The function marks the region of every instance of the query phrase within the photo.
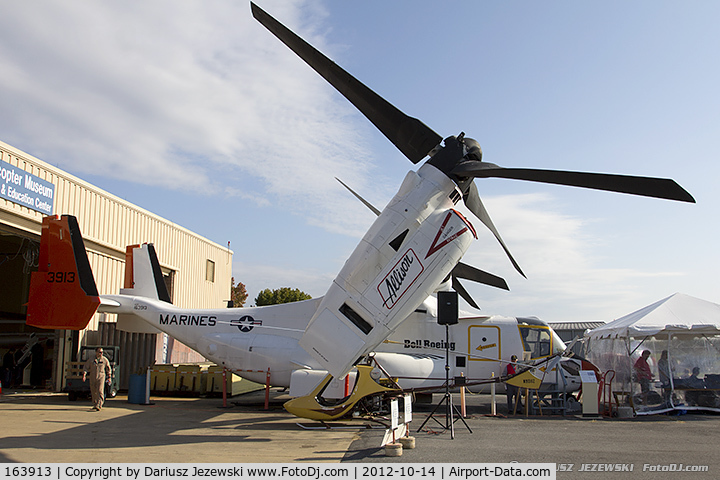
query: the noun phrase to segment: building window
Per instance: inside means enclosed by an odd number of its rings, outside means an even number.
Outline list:
[[[216,281],[215,280],[215,262],[212,261],[208,259],[206,261],[206,280],[212,282]]]
[[[163,275],[163,279],[166,286],[171,303],[174,297],[174,287],[175,271],[171,271],[168,273]]]

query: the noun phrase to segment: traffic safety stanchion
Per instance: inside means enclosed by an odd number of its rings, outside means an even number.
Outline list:
[[[268,367],[266,375],[265,396],[265,410],[269,410],[269,402],[270,382],[271,375],[270,372],[270,368]]]
[[[227,408],[227,373],[226,375],[227,369],[223,367],[222,374],[222,392],[223,404],[223,408]]]

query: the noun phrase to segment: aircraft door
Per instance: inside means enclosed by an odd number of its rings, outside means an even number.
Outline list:
[[[496,377],[500,374],[500,362],[497,361],[501,359],[501,338],[499,326],[485,325],[471,325],[469,328],[468,340],[469,366],[469,376],[472,378],[486,378],[490,376],[491,372],[495,372]]]

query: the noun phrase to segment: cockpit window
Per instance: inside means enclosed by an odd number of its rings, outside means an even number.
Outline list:
[[[523,343],[524,350],[530,352],[531,359],[537,359],[549,356],[552,354],[562,353],[565,349],[565,345],[548,325],[535,325],[521,324],[520,321],[518,326]]]
[[[535,359],[548,356],[550,355],[551,347],[551,338],[549,334],[549,329],[541,327],[529,326],[519,326],[520,332],[523,343],[523,350],[530,353],[531,359]]]

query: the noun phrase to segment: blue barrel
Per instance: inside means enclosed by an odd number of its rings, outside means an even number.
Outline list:
[[[135,404],[146,404],[146,376],[137,374],[131,374],[129,379],[128,398],[128,403]]]

